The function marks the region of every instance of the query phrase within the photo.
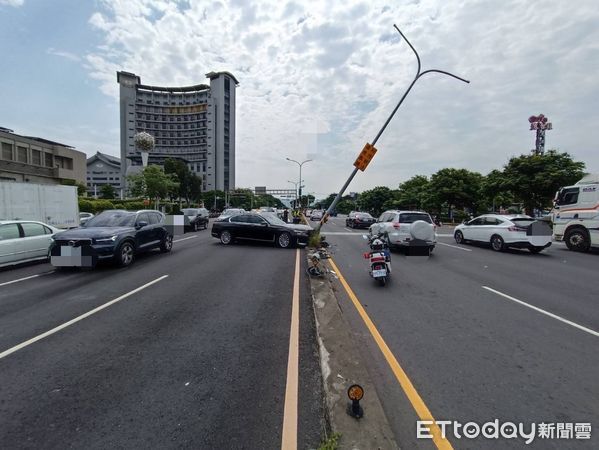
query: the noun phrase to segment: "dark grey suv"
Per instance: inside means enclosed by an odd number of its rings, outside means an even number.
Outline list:
[[[133,263],[136,255],[141,252],[153,249],[158,249],[162,252],[171,252],[174,237],[165,225],[165,217],[161,212],[153,210],[143,210],[135,212],[122,210],[107,210],[92,218],[82,227],[54,234],[51,252],[51,264],[57,267],[94,267],[99,261],[110,260],[121,266],[127,266]]]

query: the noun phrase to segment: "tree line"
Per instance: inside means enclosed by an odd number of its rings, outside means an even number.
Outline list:
[[[550,207],[555,193],[561,186],[575,184],[584,174],[585,162],[574,161],[570,155],[556,150],[550,150],[542,155],[523,155],[511,158],[503,168],[494,170],[485,175],[467,169],[443,168],[429,177],[422,175],[417,175],[400,184],[397,189],[381,186],[363,192],[356,196],[344,196],[337,206],[337,212],[346,213],[352,210],[368,211],[375,217],[388,209],[413,209],[424,210],[442,217],[460,220],[468,213],[475,215],[506,208],[512,212],[519,212],[523,209],[530,214]],[[318,206],[326,209],[331,204],[336,194],[331,194],[328,198],[320,202]]]
[[[194,206],[203,205],[209,209],[221,211],[228,205],[229,207],[249,209],[262,206],[271,206],[280,208],[284,206],[280,200],[268,194],[257,195],[250,189],[236,189],[232,192],[227,192],[216,190],[203,192],[203,179],[191,171],[183,161],[169,158],[165,160],[164,166],[150,165],[144,168],[140,173],[128,176],[129,192],[131,196],[148,198],[153,200],[156,206],[161,200],[169,199],[172,203],[176,201],[187,206]],[[105,185],[101,189],[102,198],[107,199],[113,198],[116,194],[111,186]]]

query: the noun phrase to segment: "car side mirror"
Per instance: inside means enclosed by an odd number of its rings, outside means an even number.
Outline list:
[[[464,219],[462,223],[462,224],[466,225],[470,225],[469,224],[468,220]]]
[[[136,229],[140,229],[148,225],[148,222],[144,221],[141,221],[136,224]]]

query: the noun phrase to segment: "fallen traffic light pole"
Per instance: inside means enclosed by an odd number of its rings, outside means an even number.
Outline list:
[[[394,23],[395,28],[413,51],[417,59],[418,67],[416,75],[408,88],[374,139],[372,144],[367,143],[364,147],[354,163],[354,169],[349,177],[329,207],[321,220],[316,227],[316,232],[318,232],[323,224],[327,221],[330,214],[334,209],[352,180],[355,176],[358,170],[364,171],[373,157],[377,150],[374,146],[390,122],[393,117],[416,82],[423,75],[436,72],[450,76],[466,83],[470,81],[442,70],[432,69],[421,72],[421,63],[420,58],[416,50],[403,34],[398,27]]]

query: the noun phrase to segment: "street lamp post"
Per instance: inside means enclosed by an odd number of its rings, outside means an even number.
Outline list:
[[[297,206],[299,197],[298,196],[298,184],[300,184],[304,182],[304,180],[299,181],[301,182],[288,181],[288,183],[290,183],[294,185],[295,197],[295,203]]]
[[[296,163],[299,167],[299,180],[298,199],[301,205],[302,187],[302,166],[306,163],[313,161],[314,160],[309,159],[302,162],[301,163],[295,160],[291,159],[287,157],[286,160]]]
[[[416,82],[424,75],[430,73],[439,73],[450,76],[466,83],[469,83],[469,81],[446,71],[435,69],[431,69],[421,72],[421,63],[419,55],[415,49],[395,24],[394,23],[394,28],[398,31],[401,36],[413,51],[417,59],[418,68],[415,76],[408,88],[401,98],[399,102],[393,110],[382,127],[377,134],[370,146],[374,147],[376,143],[390,122],[408,94]],[[351,174],[329,207],[321,220],[316,227],[316,231],[319,231],[322,225],[326,220],[329,215],[335,208],[340,199],[359,169],[355,167]]]

